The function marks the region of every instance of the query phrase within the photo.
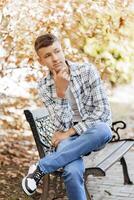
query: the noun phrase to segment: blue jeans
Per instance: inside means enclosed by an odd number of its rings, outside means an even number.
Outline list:
[[[80,135],[75,135],[68,138],[60,142],[58,146],[56,151],[49,154],[43,158],[39,161],[39,166],[42,171],[47,174],[53,172],[62,167],[64,168],[63,176],[66,189],[69,200],[86,200],[86,196],[85,192],[83,175],[85,170],[82,158],[85,155],[93,151],[97,151],[103,148],[106,144],[111,139],[112,135],[110,127],[105,123],[101,122],[100,122],[94,126],[93,127],[88,129],[87,131]]]

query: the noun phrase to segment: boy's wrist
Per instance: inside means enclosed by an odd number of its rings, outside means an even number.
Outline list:
[[[71,136],[75,134],[76,134],[76,132],[74,128],[73,127],[71,128],[66,132],[67,136]]]
[[[63,92],[57,92],[57,96],[61,98],[65,98],[65,93]]]
[[[58,90],[56,87],[56,92],[58,97],[63,98],[65,98],[65,91]]]

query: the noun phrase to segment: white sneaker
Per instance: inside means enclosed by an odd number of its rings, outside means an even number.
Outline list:
[[[44,174],[40,169],[38,165],[38,163],[31,165],[28,171],[28,172],[27,176],[24,177],[22,181],[22,187],[25,193],[30,196],[30,195],[34,194],[37,188],[38,184],[40,180],[44,175]]]

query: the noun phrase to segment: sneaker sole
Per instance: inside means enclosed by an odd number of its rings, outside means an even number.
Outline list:
[[[24,177],[22,181],[22,187],[25,193],[29,196],[33,195],[35,192],[35,191],[32,193],[29,192],[25,186],[26,177]]]

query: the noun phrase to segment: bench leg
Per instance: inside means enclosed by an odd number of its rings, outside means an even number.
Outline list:
[[[61,198],[59,199],[63,199],[66,195],[66,192],[64,188],[63,180],[62,180],[61,176],[54,175],[48,174],[49,175],[45,175],[43,179],[43,191],[41,195],[41,200],[49,200],[47,199],[55,200]]]
[[[41,196],[41,200],[47,200],[49,195],[49,185],[50,179],[49,175],[45,175],[43,178],[43,192]]]
[[[84,186],[85,184],[85,188],[87,199],[88,200],[93,200],[93,198],[90,194],[87,188],[86,182],[88,181],[85,181]]]
[[[43,191],[41,196],[41,200],[48,200],[49,195],[50,183],[50,175],[45,175],[43,179]],[[56,188],[55,182],[56,183],[58,183],[58,181],[55,181],[55,178],[57,178],[56,175],[55,177],[53,181],[54,181],[54,184],[55,191],[57,195],[55,196],[58,196],[52,199],[56,199],[60,197],[60,198],[63,197],[64,197],[65,193],[65,191],[62,186],[62,182],[61,178],[59,181],[60,183],[60,187],[61,188]],[[90,194],[87,188],[86,182],[87,182],[85,179],[85,188],[86,192],[87,200],[93,200],[93,198]],[[59,190],[59,191],[58,193],[57,189]]]
[[[124,184],[128,184],[132,185],[133,183],[130,179],[128,172],[128,170],[126,162],[124,157],[123,156],[120,160],[122,166],[124,179]]]

